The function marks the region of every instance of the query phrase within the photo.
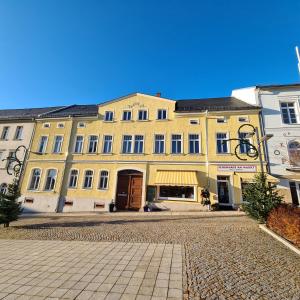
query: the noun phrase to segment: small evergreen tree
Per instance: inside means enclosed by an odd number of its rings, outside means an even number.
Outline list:
[[[279,195],[277,191],[275,186],[271,184],[268,184],[267,179],[267,174],[259,173],[254,177],[254,182],[246,186],[245,190],[243,192],[243,200],[246,202],[242,206],[245,212],[252,217],[258,220],[259,222],[264,223],[267,219],[268,216],[272,209],[276,208],[282,201],[283,197]]]
[[[4,224],[4,227],[9,227],[9,223],[18,219],[18,217],[22,211],[21,206],[21,202],[20,204],[17,200],[20,195],[18,184],[16,179],[14,179],[13,183],[9,184],[8,186],[8,190],[6,194],[0,193],[0,224]]]

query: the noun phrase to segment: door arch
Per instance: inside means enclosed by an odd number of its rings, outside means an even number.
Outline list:
[[[142,202],[143,178],[143,173],[139,171],[132,169],[125,169],[127,170],[122,170],[118,172],[117,177],[117,181],[116,198],[115,196],[116,202],[116,206],[118,210],[138,210],[141,208]]]

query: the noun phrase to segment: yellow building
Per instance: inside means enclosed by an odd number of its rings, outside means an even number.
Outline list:
[[[136,93],[97,105],[81,105],[68,107],[36,120],[36,127],[22,183],[22,191],[23,206],[30,211],[107,211],[110,203],[114,202],[118,210],[142,210],[147,201],[153,201],[152,207],[175,210],[199,210],[204,209],[201,193],[206,187],[209,191],[211,203],[218,203],[223,206],[237,207],[242,201],[241,187],[252,179],[254,175],[259,169],[259,161],[251,159],[241,161],[233,153],[237,145],[237,141],[222,142],[230,138],[238,138],[237,133],[239,127],[247,123],[259,128],[259,108],[231,97],[224,98],[175,101],[159,97]],[[241,157],[247,157],[245,145],[238,148]],[[245,126],[243,133],[247,133],[252,128]]]

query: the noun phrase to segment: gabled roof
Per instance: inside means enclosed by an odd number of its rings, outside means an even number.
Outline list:
[[[110,100],[100,103],[99,104],[100,107],[109,104],[120,101],[136,96],[144,96],[148,97],[155,98],[158,100],[168,101],[171,102],[175,102],[175,100],[173,100],[161,97],[151,95],[140,93],[132,93],[125,96],[120,97]]]
[[[50,112],[45,114],[40,117],[44,118],[50,118],[71,117],[78,117],[93,116],[97,116],[98,114],[98,105],[92,104],[90,105],[73,105],[64,107],[56,111]]]
[[[39,116],[47,113],[51,111],[55,111],[59,109],[63,108],[63,106],[58,106],[54,107],[35,108],[21,109],[10,109],[0,110],[0,120],[7,120],[14,119],[25,120],[29,120],[35,118]]]
[[[195,99],[177,100],[175,107],[175,112],[202,112],[207,110],[210,111],[227,111],[244,110],[259,109],[259,107],[251,105],[236,98],[232,97],[223,97],[219,98],[215,98]]]

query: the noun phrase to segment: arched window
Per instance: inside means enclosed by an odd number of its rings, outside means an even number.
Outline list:
[[[38,189],[41,175],[41,170],[36,168],[37,169],[33,169],[32,174],[32,175],[29,187],[30,190],[36,190]]]
[[[88,189],[92,188],[93,176],[93,172],[94,174],[93,170],[86,170],[85,173],[83,187],[84,189]]]
[[[300,166],[300,143],[296,141],[292,141],[294,142],[290,142],[288,146],[289,157],[290,159],[290,164],[294,166]]]
[[[54,189],[55,185],[56,178],[57,172],[55,169],[49,169],[47,173],[45,188],[45,190],[46,190],[50,191]]]
[[[7,190],[7,184],[6,183],[2,183],[0,186],[0,194],[3,193],[1,194],[6,194]]]

